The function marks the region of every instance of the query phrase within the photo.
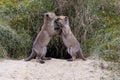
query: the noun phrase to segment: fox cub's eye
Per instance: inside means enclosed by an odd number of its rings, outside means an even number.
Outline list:
[[[47,15],[46,13],[46,17],[49,17],[48,13]]]

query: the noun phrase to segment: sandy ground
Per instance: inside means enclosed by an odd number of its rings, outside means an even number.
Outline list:
[[[46,61],[46,63],[45,64],[41,64],[37,62],[34,60],[27,62],[26,62],[23,60],[0,60],[0,80],[120,80],[120,76],[112,72],[114,71],[110,70],[112,71],[105,69],[109,66],[105,63],[102,63],[103,70],[100,66],[101,62],[102,61],[90,60],[85,61],[79,60],[77,60],[73,62],[69,62],[65,60],[55,59],[51,59],[53,60]]]

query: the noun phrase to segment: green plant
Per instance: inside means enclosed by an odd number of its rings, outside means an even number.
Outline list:
[[[21,53],[24,54],[29,54],[30,50],[31,50],[32,44],[35,39],[36,36],[40,30],[43,23],[43,18],[39,15],[46,12],[53,11],[58,15],[65,15],[69,17],[70,22],[70,26],[72,31],[80,43],[83,50],[83,52],[86,57],[93,56],[97,56],[106,60],[118,62],[120,58],[120,45],[119,41],[120,37],[120,26],[119,28],[120,22],[120,10],[119,1],[117,0],[66,0],[23,0],[19,1],[15,0],[10,0],[6,1],[2,0],[0,2],[0,8],[2,11],[0,15],[1,19],[0,20],[3,24],[7,23],[8,27],[6,25],[3,27],[0,26],[1,34],[2,34],[0,39],[2,47],[5,47],[5,50],[10,52],[10,55],[14,56],[20,56],[20,55],[24,57],[26,55],[21,55]],[[51,41],[48,46],[48,50],[47,55],[50,56],[60,58],[64,58],[67,54],[66,48],[65,47],[60,37],[59,36],[55,36]],[[5,44],[8,43],[7,45]]]

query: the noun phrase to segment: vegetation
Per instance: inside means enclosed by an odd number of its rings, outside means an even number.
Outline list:
[[[0,3],[0,32],[0,57],[4,57],[4,55],[11,58],[21,58],[25,57],[30,54],[33,41],[40,30],[43,23],[43,18],[39,15],[46,12],[53,11],[58,15],[65,15],[69,17],[70,21],[70,26],[73,32],[81,44],[81,46],[86,57],[89,57],[102,58],[105,60],[119,62],[120,58],[120,7],[120,1],[118,0],[1,0]],[[57,36],[53,38],[48,46],[48,53],[50,53],[46,55],[58,58],[66,58],[67,54],[66,49],[59,36]]]

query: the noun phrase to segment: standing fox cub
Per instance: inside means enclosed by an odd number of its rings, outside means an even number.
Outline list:
[[[47,47],[47,46],[50,40],[53,35],[59,34],[59,31],[54,29],[54,22],[56,18],[56,17],[55,13],[51,12],[47,12],[49,13],[46,13],[42,16],[44,16],[44,23],[41,30],[38,34],[33,44],[32,51],[31,55],[24,61],[28,61],[34,58],[35,56],[40,62],[41,63],[45,63],[44,60],[48,60],[51,58],[46,58],[45,55],[46,57]]]
[[[84,60],[86,60],[83,55],[82,50],[80,47],[80,45],[78,41],[75,37],[73,33],[72,33],[69,25],[69,21],[67,16],[58,16],[55,21],[62,30],[61,37],[62,35],[62,39],[64,43],[67,48],[68,53],[70,54],[72,58],[71,58],[67,61],[72,61],[76,59],[77,57],[77,56]]]

